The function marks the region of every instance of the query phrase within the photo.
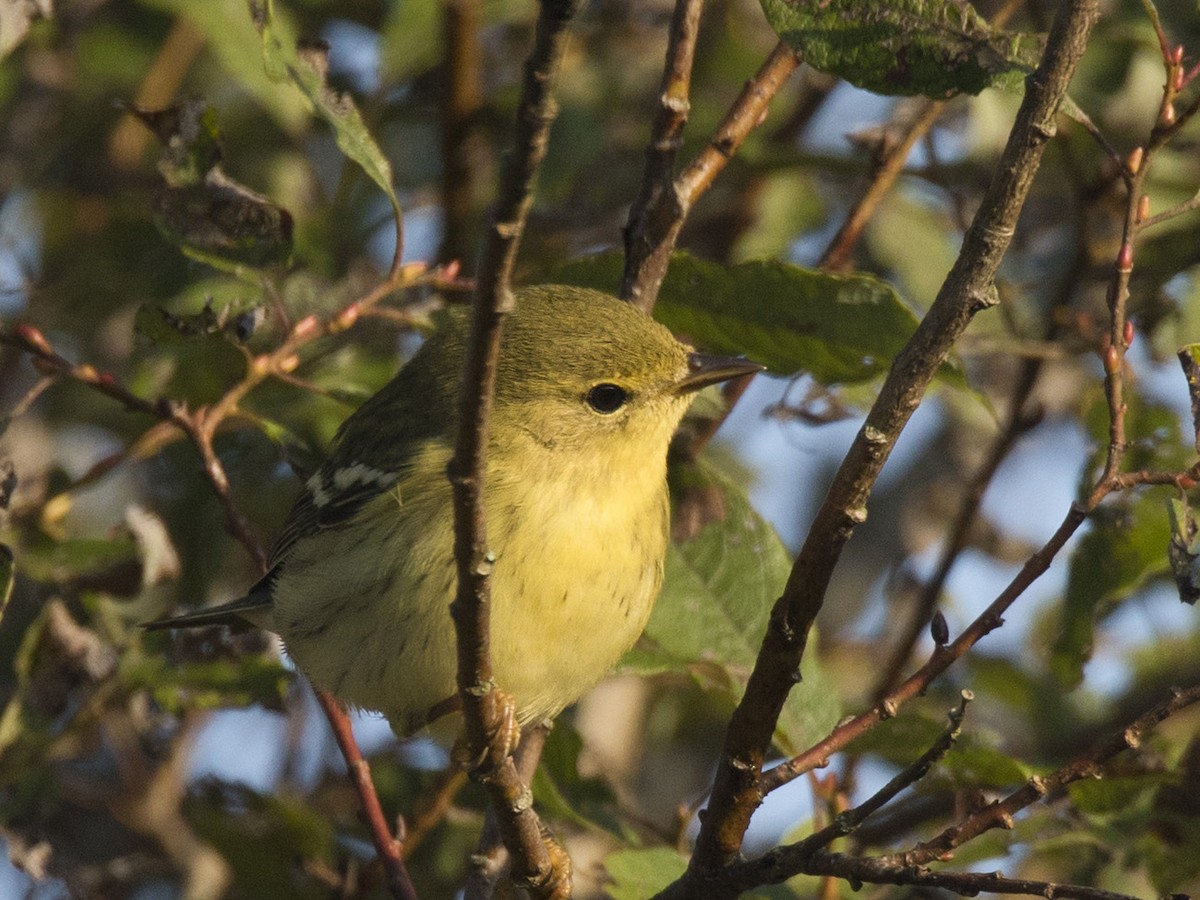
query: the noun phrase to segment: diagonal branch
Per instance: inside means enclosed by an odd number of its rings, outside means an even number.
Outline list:
[[[897,358],[877,400],[838,471],[769,622],[768,631],[741,703],[734,712],[695,854],[677,892],[669,890],[667,896],[700,896],[706,879],[736,858],[751,815],[762,800],[761,770],[778,716],[795,680],[811,627],[822,604],[832,572],[855,527],[865,520],[867,498],[898,437],[942,361],[976,313],[995,304],[994,277],[1011,238],[1047,141],[1055,131],[1055,115],[1098,12],[1094,0],[1075,0],[1062,6],[1051,29],[1043,61],[1027,80],[1026,93],[995,176],[964,239],[962,249],[941,290],[911,341]]]
[[[727,164],[750,132],[762,122],[771,100],[785,81],[800,65],[800,57],[784,43],[780,42],[745,86],[718,126],[708,144],[685,168],[673,182],[662,183],[645,203],[636,205],[626,229],[626,262],[620,295],[648,313],[653,308],[683,224],[691,208]],[[661,173],[653,173],[653,161],[647,172],[647,184],[657,180]],[[651,161],[658,160],[653,147],[647,153]]]
[[[1168,697],[1140,716],[1126,727],[1049,775],[1032,777],[1021,787],[1005,798],[992,803],[928,841],[921,843],[909,851],[882,857],[883,861],[903,866],[921,865],[944,857],[966,842],[993,828],[1012,828],[1014,814],[1040,799],[1053,794],[1072,782],[1102,775],[1101,767],[1109,759],[1128,749],[1136,749],[1149,731],[1174,713],[1200,701],[1200,684],[1184,690],[1173,688]]]
[[[494,685],[489,641],[491,553],[489,549],[484,506],[485,454],[503,319],[515,306],[510,279],[530,205],[537,172],[544,157],[556,108],[550,92],[566,46],[566,28],[576,8],[576,0],[541,0],[534,42],[526,66],[516,121],[515,145],[502,175],[497,204],[485,242],[478,274],[460,405],[459,431],[448,473],[453,487],[455,516],[455,552],[458,586],[451,610],[456,630],[458,654],[457,670],[470,758],[478,761],[474,774],[486,785],[504,842],[512,855],[514,880],[540,897],[569,896],[570,886],[565,857],[550,838],[543,838],[540,822],[532,808],[530,791],[519,776],[505,741],[504,719],[511,715],[511,704]]]

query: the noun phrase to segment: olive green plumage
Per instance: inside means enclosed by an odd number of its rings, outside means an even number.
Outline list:
[[[514,697],[521,723],[556,714],[604,676],[641,633],[659,588],[668,536],[666,447],[696,388],[756,368],[745,361],[699,357],[638,310],[607,295],[579,288],[550,286],[523,289],[505,325],[487,451],[485,500],[493,567],[491,638],[495,680]],[[155,624],[172,627],[221,621],[233,614],[280,633],[288,652],[310,679],[350,704],[385,713],[399,734],[409,734],[451,704],[455,690],[455,636],[449,610],[456,583],[451,492],[446,473],[455,437],[467,317],[457,312],[397,375],[344,423],[326,464],[305,483],[272,556],[270,572],[242,602]]]

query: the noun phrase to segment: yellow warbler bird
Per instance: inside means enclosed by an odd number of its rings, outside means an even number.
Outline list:
[[[696,389],[763,368],[743,359],[700,355],[631,305],[595,291],[561,285],[522,289],[504,329],[487,450],[485,501],[490,544],[496,559],[492,578],[491,650],[496,681],[514,700],[520,724],[556,715],[602,678],[642,632],[661,583],[670,523],[665,469],[668,444]],[[304,485],[272,554],[270,572],[241,601],[153,623],[154,628],[247,622],[278,632],[295,663],[313,682],[353,706],[382,712],[402,737],[456,707],[455,632],[448,608],[456,588],[451,490],[446,473],[455,440],[468,319],[460,312],[430,338],[396,377],[343,423],[328,460]]]

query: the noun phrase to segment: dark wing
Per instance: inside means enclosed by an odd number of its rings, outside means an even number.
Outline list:
[[[269,590],[263,591],[258,587],[268,580],[264,578],[248,595],[232,602],[172,617],[165,618],[146,623],[141,626],[147,630],[155,630],[225,625],[237,630],[260,627],[260,620],[269,615],[271,608],[271,598]]]
[[[391,382],[369,399],[339,429],[330,458],[303,485],[270,556],[270,569],[245,597],[227,604],[148,623],[142,627],[157,629],[219,625],[245,627],[266,621],[271,610],[274,582],[296,542],[348,521],[371,501],[397,485],[415,452],[431,439],[443,439],[453,431],[458,377],[461,367],[463,316],[456,316],[437,332]]]

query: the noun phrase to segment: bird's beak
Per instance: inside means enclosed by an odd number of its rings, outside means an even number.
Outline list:
[[[764,371],[766,367],[760,364],[743,358],[711,355],[693,352],[688,355],[689,373],[675,384],[675,394],[682,395],[692,393],[704,387],[737,377]]]

